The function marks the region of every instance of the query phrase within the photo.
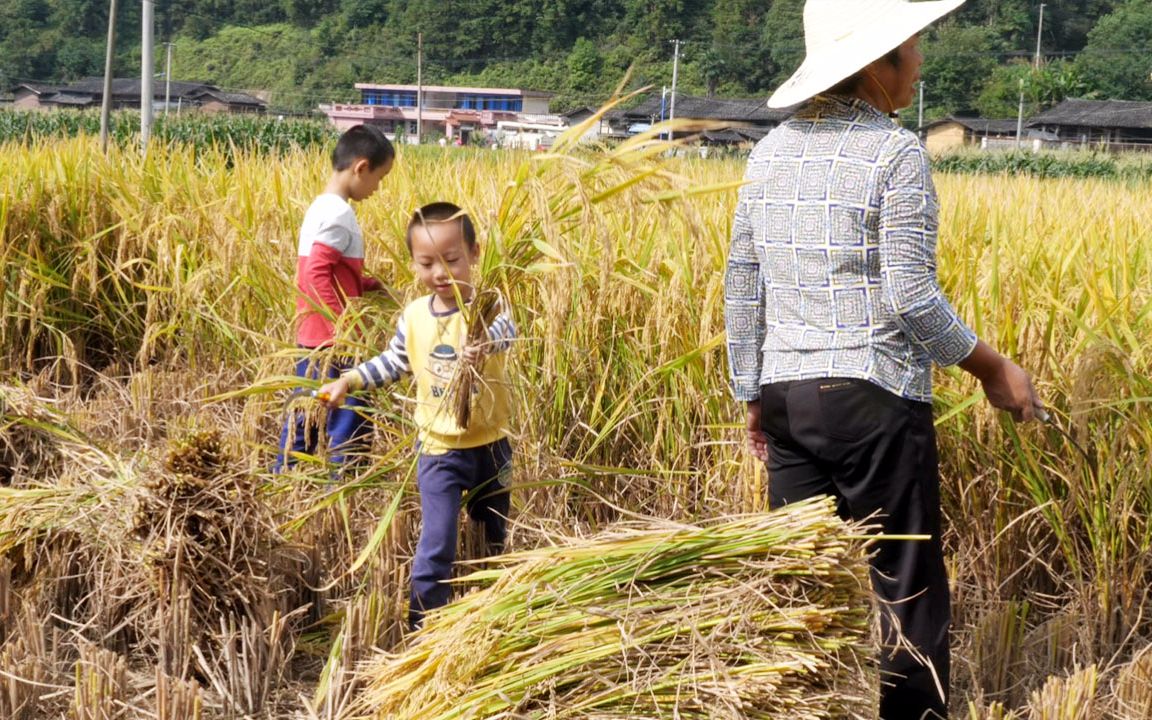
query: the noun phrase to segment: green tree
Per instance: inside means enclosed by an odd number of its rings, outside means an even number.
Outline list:
[[[381,26],[386,24],[389,14],[389,0],[343,0],[341,6],[344,17],[345,25],[350,28],[359,28],[371,26]]]
[[[775,71],[767,89],[773,88],[784,82],[799,66],[804,58],[805,52],[803,28],[803,8],[804,0],[775,0],[766,15],[762,31],[762,43],[767,49]]]
[[[595,88],[599,83],[603,60],[595,43],[582,37],[577,40],[567,58],[568,78],[568,84],[574,90],[583,92]]]
[[[83,77],[101,74],[103,70],[104,48],[102,44],[93,40],[77,37],[70,37],[63,41],[57,50],[55,60],[56,72],[61,79],[68,80],[75,80]]]
[[[537,52],[551,53],[571,47],[579,38],[602,39],[611,34],[623,17],[624,5],[620,0],[536,0],[538,4],[531,45]]]
[[[54,0],[51,18],[52,25],[62,37],[70,39],[96,40],[106,32],[108,3],[95,0]]]
[[[54,50],[55,38],[47,31],[51,8],[42,0],[17,0],[0,5],[0,74],[6,85],[25,80],[56,79],[57,75]]]
[[[289,21],[295,24],[305,26],[312,26],[337,12],[338,0],[282,0],[285,15]],[[270,2],[264,5],[272,5]]]
[[[1111,12],[1123,3],[1116,0],[1063,0],[1059,2],[1049,2],[1045,8],[1044,29],[1042,36],[1043,47],[1075,51],[1085,47],[1091,31],[1101,17]],[[1035,25],[1031,31],[1035,38]]]
[[[1027,45],[1027,38],[1034,37],[1036,18],[1037,0],[971,0],[950,16],[956,22],[965,25],[982,25],[992,28],[1012,47],[1022,47]]]
[[[976,102],[976,107],[982,116],[990,118],[1009,118],[1018,116],[1020,93],[1024,94],[1024,115],[1028,117],[1049,108],[1070,97],[1085,97],[1090,90],[1073,62],[1060,60],[1044,64],[1036,71],[1029,62],[1019,60],[1011,64],[998,67],[993,71],[990,79],[983,88]]]
[[[670,56],[672,40],[698,40],[700,31],[708,27],[706,19],[711,8],[711,3],[691,0],[626,0],[626,13],[623,26],[629,32],[629,40],[635,47],[648,51],[644,53],[655,58]]]
[[[697,62],[701,76],[705,84],[707,96],[712,96],[716,94],[719,87],[727,76],[727,67],[721,54],[713,48],[709,48],[701,54]]]
[[[925,85],[926,102],[931,100],[932,116],[941,116],[975,107],[980,90],[988,81],[996,67],[1002,44],[995,30],[985,26],[964,26],[954,22],[946,22],[921,42],[924,62],[920,72]]]
[[[701,58],[703,72],[710,90],[722,83],[735,86],[745,93],[763,90],[770,85],[777,69],[764,36],[764,24],[772,4],[766,0],[716,0],[712,13],[713,35],[711,52]]]
[[[1144,100],[1152,99],[1152,63],[1149,59],[1147,50],[1152,44],[1152,3],[1148,0],[1130,0],[1102,18],[1088,35],[1088,44],[1076,60],[1076,69],[1092,91],[1102,98]]]

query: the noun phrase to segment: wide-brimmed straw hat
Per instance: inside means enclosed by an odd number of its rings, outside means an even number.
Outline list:
[[[899,46],[922,29],[961,5],[965,0],[929,0],[917,2],[906,0],[807,0],[804,9],[804,25],[806,56],[801,66],[768,100],[768,107],[779,108],[788,107],[808,99],[832,87]]]

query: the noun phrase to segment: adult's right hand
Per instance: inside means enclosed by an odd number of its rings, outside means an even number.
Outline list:
[[[996,408],[1008,411],[1016,422],[1026,422],[1035,419],[1037,408],[1042,408],[1031,379],[1027,373],[1015,363],[1005,358],[1000,371],[981,381],[989,402]]]
[[[1030,377],[1024,370],[1011,360],[1000,355],[982,341],[979,341],[972,354],[960,364],[962,368],[976,376],[980,380],[990,404],[999,409],[1009,412],[1016,422],[1026,422],[1037,418],[1037,410],[1043,408]]]

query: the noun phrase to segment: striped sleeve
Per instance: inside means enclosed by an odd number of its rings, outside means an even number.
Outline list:
[[[411,372],[410,364],[406,346],[406,334],[407,330],[405,317],[401,315],[396,332],[388,346],[380,355],[365,362],[356,367],[356,371],[364,388],[377,388],[400,380],[402,376]]]
[[[487,350],[492,353],[507,351],[517,337],[517,330],[509,312],[504,308],[489,327],[488,332],[490,343]]]

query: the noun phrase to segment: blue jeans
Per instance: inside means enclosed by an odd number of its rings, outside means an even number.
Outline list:
[[[421,624],[425,611],[448,604],[452,586],[445,582],[451,577],[458,539],[458,519],[462,501],[472,519],[484,525],[487,555],[503,552],[510,501],[508,490],[512,467],[511,443],[506,438],[484,446],[450,451],[436,455],[419,455],[417,467],[417,481],[421,499],[422,527],[413,562],[409,622],[413,630]]]
[[[368,407],[368,403],[350,395],[345,398],[343,407],[329,411],[325,430],[329,442],[330,462],[338,466],[369,451],[371,427],[367,417],[357,409]],[[319,441],[319,427],[306,427],[306,413],[296,409],[287,416],[279,441],[277,457],[272,471],[278,473],[291,467],[295,462],[292,453],[315,454]],[[301,378],[318,379],[323,369],[325,379],[334,379],[353,365],[349,360],[338,358],[327,359],[314,356],[298,360],[294,373]]]

